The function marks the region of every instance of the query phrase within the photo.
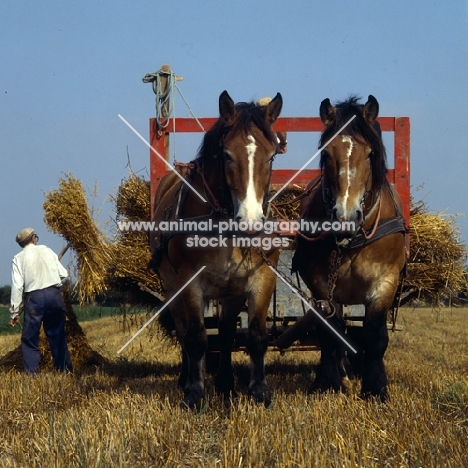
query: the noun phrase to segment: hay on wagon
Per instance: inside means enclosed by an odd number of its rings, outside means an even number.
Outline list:
[[[158,275],[148,267],[151,257],[149,238],[149,233],[143,230],[121,230],[117,229],[112,246],[112,256],[113,262],[109,265],[107,273],[107,283],[110,291],[118,291],[124,295],[126,302],[135,305],[153,306],[163,300],[161,283]],[[116,223],[149,221],[151,205],[150,198],[150,186],[148,181],[131,173],[127,179],[123,180],[118,190],[117,195],[113,200],[116,207]]]
[[[412,199],[410,215],[410,256],[408,262],[408,274],[404,284],[407,289],[414,288],[417,292],[417,297],[425,302],[439,305],[442,300],[451,303],[461,291],[466,291],[467,287],[466,264],[468,257],[467,247],[461,242],[459,229],[456,222],[456,216],[444,213],[430,213],[427,206],[423,201],[414,202]]]

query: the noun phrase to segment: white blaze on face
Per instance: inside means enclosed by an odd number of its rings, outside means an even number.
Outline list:
[[[351,184],[350,158],[352,153],[353,148],[353,144],[352,139],[348,136],[342,136],[343,143],[348,143],[349,145],[346,157],[345,166],[340,169],[340,177],[345,178],[346,182],[346,189],[345,193],[343,197],[343,205],[346,207],[349,196],[349,191]]]
[[[347,219],[347,213],[349,212],[349,208],[353,208],[348,206],[350,202],[349,198],[350,196],[350,191],[352,180],[355,175],[355,169],[350,169],[350,162],[351,156],[353,149],[353,142],[350,136],[342,136],[342,142],[348,144],[348,148],[345,161],[344,162],[343,167],[340,168],[339,175],[340,179],[344,182],[345,186],[345,191],[343,196],[341,200],[337,200],[337,205],[341,205],[341,216],[343,216],[343,219]]]
[[[243,221],[252,220],[263,220],[263,215],[262,200],[258,200],[256,194],[254,176],[254,167],[255,155],[257,147],[255,140],[250,134],[248,137],[250,143],[246,145],[248,160],[248,177],[246,193],[244,200],[240,200],[239,209],[237,215],[238,218]]]

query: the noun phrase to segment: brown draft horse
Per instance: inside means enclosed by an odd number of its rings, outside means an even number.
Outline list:
[[[320,105],[320,116],[325,128],[321,136],[320,147],[327,146],[321,153],[320,166],[323,174],[309,184],[309,194],[301,203],[301,218],[306,220],[354,222],[355,232],[324,233],[313,239],[307,237],[307,232],[296,235],[296,247],[293,265],[300,275],[316,300],[335,300],[339,304],[365,304],[364,327],[355,346],[359,351],[359,358],[352,361],[360,364],[362,375],[361,397],[376,396],[385,401],[388,397],[388,381],[383,359],[388,343],[387,314],[393,303],[406,258],[405,245],[405,224],[401,214],[402,204],[399,195],[387,181],[386,155],[377,118],[379,107],[377,100],[370,95],[366,104],[361,106],[355,96],[334,106],[326,98]],[[347,377],[344,356],[345,348],[327,328],[320,325],[321,360],[314,385],[316,391],[345,389]],[[336,313],[328,322],[343,334],[345,328],[340,307],[336,307]],[[354,120],[336,136],[341,127],[354,116]]]
[[[266,105],[251,103],[234,103],[226,90],[219,97],[219,119],[205,135],[196,158],[183,172],[193,191],[172,172],[163,179],[156,194],[154,217],[155,222],[175,220],[195,221],[200,224],[212,220],[213,232],[190,232],[152,233],[152,264],[162,277],[166,301],[175,298],[168,306],[175,322],[176,333],[182,349],[182,368],[178,383],[184,389],[183,406],[198,408],[204,395],[203,360],[207,345],[207,335],[204,323],[204,312],[211,299],[220,299],[222,306],[219,324],[220,352],[220,365],[215,382],[216,390],[226,397],[234,393],[234,379],[231,361],[231,353],[238,313],[248,304],[248,328],[246,343],[251,362],[251,374],[248,392],[255,400],[269,405],[272,398],[265,379],[264,358],[268,344],[266,320],[270,299],[274,290],[276,277],[256,250],[235,246],[233,234],[222,237],[216,229],[220,222],[228,220],[239,222],[262,222],[265,218],[272,164],[280,143],[272,128],[282,109],[282,98],[279,93]],[[267,248],[262,251],[276,265],[279,255],[279,248]],[[179,294],[180,289],[202,266],[206,268]],[[203,196],[208,202],[204,203],[194,190]]]

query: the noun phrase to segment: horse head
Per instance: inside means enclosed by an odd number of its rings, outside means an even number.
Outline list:
[[[237,222],[263,221],[265,217],[265,202],[268,192],[273,160],[278,151],[279,143],[276,133],[272,130],[272,126],[279,116],[282,106],[282,97],[279,92],[267,105],[257,105],[253,103],[241,103],[235,104],[225,90],[219,97],[219,109],[220,117],[218,121],[206,135],[200,153],[205,158],[204,167],[208,179],[210,163],[215,170],[212,177],[213,185],[219,186],[221,182],[224,186],[223,190],[228,193],[232,207],[232,214]],[[225,181],[220,181],[219,166],[214,167],[216,159],[221,166],[221,176]],[[210,149],[209,141],[214,141],[217,147]],[[209,132],[213,132],[211,138]]]
[[[323,100],[320,106],[320,116],[325,128],[320,141],[320,147],[325,146],[321,154],[320,166],[324,174],[323,191],[324,200],[333,220],[354,222],[356,229],[364,223],[366,199],[377,199],[381,188],[385,181],[385,176],[387,172],[385,150],[382,140],[380,127],[377,121],[379,105],[375,97],[369,95],[367,103],[363,105],[359,104],[354,96],[345,101],[333,106],[328,99]],[[368,197],[372,192],[374,197]],[[351,118],[353,120],[346,125]]]

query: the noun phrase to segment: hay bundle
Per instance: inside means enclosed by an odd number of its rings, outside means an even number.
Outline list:
[[[128,293],[128,297],[127,302],[138,304],[149,302],[154,303],[147,295],[142,293],[141,285],[150,290],[158,294],[162,294],[162,289],[160,280],[157,274],[148,267],[151,256],[148,235],[146,232],[137,232],[130,232],[120,233],[112,246],[114,262],[109,268],[108,273],[108,283],[110,289]]]
[[[293,184],[288,186],[276,197],[272,203],[270,215],[275,219],[292,220],[296,220],[300,218],[300,200],[297,199],[304,191],[303,187]],[[270,197],[274,196],[283,186],[272,185],[270,192]]]
[[[133,221],[148,221],[150,218],[151,203],[150,198],[150,185],[148,181],[132,173],[127,179],[123,180],[119,187],[117,197],[114,199],[116,206],[117,219],[127,219]]]
[[[421,201],[411,203],[410,226],[410,255],[408,267],[408,276],[405,282],[406,287],[413,287],[417,289],[420,299],[440,301],[444,297],[450,299],[466,288],[465,263],[468,258],[466,246],[460,242],[460,237],[455,216],[442,213],[429,213],[425,204]]]
[[[88,208],[84,191],[80,182],[72,176],[68,175],[66,179],[60,179],[58,189],[45,195],[46,200],[43,205],[45,213],[45,221],[49,229],[63,236],[70,246],[76,251],[78,259],[78,291],[81,302],[91,299],[105,291],[105,285],[103,281],[107,265],[110,261],[110,247],[103,234],[99,232],[95,225]],[[67,336],[68,346],[72,361],[75,370],[88,366],[100,365],[106,362],[105,358],[91,348],[74,312],[69,299],[68,291],[65,286],[62,290],[66,311],[65,331]],[[51,370],[53,366],[49,346],[43,330],[41,330],[39,346],[40,350],[40,369],[45,370]],[[0,359],[0,367],[23,369],[21,347],[19,346]]]
[[[76,252],[77,256],[77,281],[79,298],[81,303],[93,300],[95,296],[106,292],[106,274],[107,266],[112,263],[112,252],[109,242],[104,234],[97,229],[87,203],[85,192],[80,181],[71,175],[59,179],[59,188],[46,194],[43,206],[45,213],[44,219],[50,230],[63,236]]]
[[[78,321],[69,299],[69,291],[63,287],[61,291],[64,299],[66,313],[65,330],[67,338],[67,342],[73,366],[75,371],[81,370],[85,367],[92,366],[98,366],[106,363],[107,359],[92,349]],[[41,370],[51,371],[53,368],[53,363],[49,345],[43,329],[41,328],[39,339],[40,359],[39,366]],[[20,345],[0,358],[0,367],[10,370],[11,369],[22,370],[23,366],[21,346]]]
[[[153,296],[142,290],[142,288],[160,295],[162,294],[162,287],[158,275],[148,267],[151,257],[148,232],[143,231],[117,231],[112,248],[113,262],[108,271],[108,284],[111,289],[126,293],[126,301],[136,305],[153,305],[155,300]],[[119,187],[117,195],[114,200],[116,207],[116,216],[117,222],[134,221],[148,221],[150,217],[150,186],[149,182],[131,173],[129,177],[123,181]]]

